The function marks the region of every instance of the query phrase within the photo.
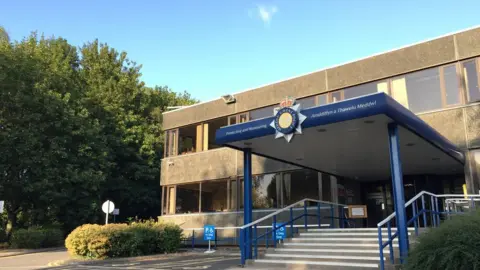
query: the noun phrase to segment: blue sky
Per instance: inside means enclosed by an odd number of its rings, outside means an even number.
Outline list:
[[[474,26],[480,23],[479,19],[480,1],[444,0],[302,0],[279,1],[200,0],[148,0],[129,1],[95,0],[74,1],[56,0],[41,1],[35,0],[26,1],[22,0],[13,1],[3,0],[0,6],[0,24],[5,27],[13,39],[21,39],[35,29],[48,36],[63,36],[71,43],[79,46],[96,38],[118,49],[128,51],[129,58],[142,65],[143,80],[149,85],[167,85],[176,91],[187,90],[202,101],[213,99],[223,94],[234,93],[345,62]]]

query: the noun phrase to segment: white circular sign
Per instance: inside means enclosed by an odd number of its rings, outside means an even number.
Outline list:
[[[108,200],[104,202],[102,206],[102,211],[105,213],[109,213],[109,214],[113,212],[115,208],[114,203],[112,201]]]

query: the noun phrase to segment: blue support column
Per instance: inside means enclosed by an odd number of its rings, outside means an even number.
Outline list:
[[[398,125],[395,123],[390,123],[388,126],[390,156],[390,166],[392,181],[392,186],[394,194],[394,203],[396,215],[398,240],[399,245],[400,259],[402,264],[408,253],[408,240],[407,219],[405,207],[404,189],[402,167],[400,156],[399,136],[398,131]]]
[[[252,210],[253,206],[252,199],[252,156],[251,149],[244,149],[244,225],[248,224],[252,222],[253,211]],[[248,228],[245,228],[244,237],[245,241],[244,246],[245,244],[245,259],[252,259],[252,227]]]

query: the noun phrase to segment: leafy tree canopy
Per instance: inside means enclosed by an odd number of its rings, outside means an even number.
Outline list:
[[[44,38],[33,34],[21,41],[10,43],[7,38],[0,41],[0,133],[0,198],[6,202],[6,217],[9,229],[34,225],[60,225],[67,231],[85,222],[97,222],[101,220],[100,204],[107,199],[113,200],[120,209],[122,217],[137,216],[141,218],[156,217],[160,212],[159,161],[163,152],[162,112],[169,106],[188,105],[198,102],[187,93],[177,93],[165,86],[146,87],[141,79],[141,66],[128,59],[126,52],[120,52],[96,40],[77,48],[61,38]],[[0,27],[0,38],[4,30]]]

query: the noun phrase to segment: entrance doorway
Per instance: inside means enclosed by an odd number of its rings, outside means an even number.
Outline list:
[[[371,183],[364,183],[362,186],[363,201],[366,203],[368,216],[366,222],[363,226],[370,227],[376,227],[377,223],[384,219],[394,212],[393,207],[392,193],[391,188],[391,184],[386,182],[375,182]]]

